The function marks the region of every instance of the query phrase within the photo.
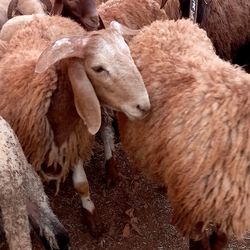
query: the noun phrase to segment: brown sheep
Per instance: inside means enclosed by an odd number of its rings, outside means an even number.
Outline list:
[[[241,69],[221,60],[215,53],[211,42],[204,31],[191,21],[183,19],[176,21],[154,22],[151,26],[144,28],[130,43],[131,53],[142,75],[150,97],[151,105],[151,112],[144,120],[131,122],[120,113],[118,118],[122,144],[126,152],[145,175],[168,186],[168,195],[174,210],[173,222],[185,236],[195,240],[190,242],[190,249],[204,249],[219,250],[225,246],[227,237],[234,234],[240,239],[250,228],[250,178],[249,174],[250,158],[250,114],[249,110],[250,102],[250,76]],[[210,238],[206,238],[206,230],[211,222],[215,230]],[[198,244],[204,244],[198,248]]]
[[[1,86],[0,113],[11,125],[16,133],[24,150],[26,156],[35,169],[41,173],[45,180],[55,180],[59,183],[67,177],[69,170],[73,168],[73,180],[75,188],[81,195],[82,202],[89,219],[89,223],[94,234],[95,226],[93,221],[94,205],[90,197],[88,182],[83,167],[91,156],[94,135],[99,129],[101,125],[101,113],[100,104],[122,111],[131,119],[138,119],[144,116],[150,107],[149,99],[141,77],[131,57],[129,49],[121,35],[130,31],[114,21],[109,29],[92,32],[86,32],[80,25],[69,19],[57,16],[41,16],[32,15],[33,20],[17,32],[11,39],[8,45],[7,51],[3,56],[0,62]],[[26,20],[28,16],[19,16],[10,20]],[[50,171],[59,173],[50,173]]]

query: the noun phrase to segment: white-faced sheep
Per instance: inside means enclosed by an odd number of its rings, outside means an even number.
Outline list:
[[[168,186],[168,196],[172,204],[174,212],[173,222],[185,236],[195,240],[202,238],[205,234],[205,230],[211,222],[217,228],[209,240],[210,248],[205,248],[204,244],[200,249],[221,249],[226,243],[226,236],[234,234],[238,237],[243,236],[250,227],[250,171],[250,131],[249,127],[250,119],[250,76],[241,69],[221,60],[215,53],[211,42],[204,31],[191,21],[183,19],[176,21],[154,22],[151,26],[144,28],[130,43],[131,53],[142,75],[150,97],[151,107],[151,112],[144,120],[131,122],[120,113],[118,118],[122,144],[125,150],[144,174]],[[201,241],[191,242],[191,249],[196,249],[195,244],[208,243],[206,238]]]
[[[136,1],[126,0],[109,0],[98,7],[98,12],[102,19],[103,23],[107,25],[111,21],[115,20],[131,28],[139,29],[146,25],[150,24],[156,20],[164,20],[168,18],[165,12],[161,10],[159,4],[154,0],[140,0]],[[105,122],[101,131],[105,149],[106,168],[108,177],[108,183],[114,181],[117,174],[115,168],[116,162],[114,157],[112,157],[114,154],[114,137],[110,126],[105,126]],[[108,125],[111,122],[107,115],[104,119]]]
[[[59,182],[66,177],[70,169],[73,168],[73,180],[76,190],[81,194],[82,204],[89,215],[94,213],[94,205],[90,198],[88,182],[84,171],[83,166],[90,157],[94,135],[99,129],[101,125],[101,113],[100,104],[104,105],[123,112],[132,119],[142,118],[150,107],[149,99],[140,74],[131,57],[129,49],[121,34],[129,30],[115,21],[109,29],[92,32],[87,32],[79,25],[70,19],[57,16],[44,16],[39,18],[34,15],[34,20],[14,35],[8,45],[8,49],[0,61],[1,86],[0,111],[1,115],[11,124],[17,135],[28,159],[35,169],[41,173],[46,180],[55,179]],[[60,169],[58,176],[48,173],[49,169]],[[93,218],[89,216],[90,227],[94,228]]]
[[[1,203],[0,205],[3,218],[4,229],[10,250],[31,250],[30,228],[29,221],[39,235],[45,242],[47,249],[68,249],[68,244],[69,240],[68,235],[64,228],[53,213],[48,204],[48,199],[44,192],[42,183],[39,177],[34,170],[31,165],[28,164],[18,140],[14,132],[6,121],[0,116],[0,195]]]
[[[245,46],[245,44],[250,44],[250,2],[243,0],[230,1],[210,0],[209,1],[203,0],[199,0],[198,3],[199,4],[198,13],[200,17],[198,21],[200,22],[200,27],[206,30],[208,36],[212,41],[216,50],[217,54],[222,58],[226,60],[231,60],[235,63],[242,64],[241,60],[241,56],[239,56],[239,49],[246,48],[244,51],[249,54],[249,47]],[[189,0],[179,0],[182,16],[186,18],[189,16]],[[162,6],[168,1],[166,0],[162,0]],[[246,63],[250,64],[250,61],[246,61]],[[240,54],[244,56],[244,52]]]

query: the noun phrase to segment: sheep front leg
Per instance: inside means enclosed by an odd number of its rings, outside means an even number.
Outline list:
[[[102,124],[100,130],[100,134],[102,141],[104,145],[105,163],[106,177],[106,181],[107,187],[114,186],[115,183],[118,178],[117,164],[114,153],[115,151],[114,139],[115,135],[114,130],[112,126],[113,118],[114,114],[113,111],[108,109],[104,107],[102,107]]]
[[[81,159],[75,166],[73,170],[73,181],[74,187],[79,194],[80,194],[84,213],[87,225],[89,229],[92,236],[96,237],[98,236],[97,227],[95,219],[95,207],[93,202],[91,199],[90,194],[89,185],[86,174],[83,167],[83,163]]]
[[[101,133],[102,140],[104,144],[105,164],[106,175],[106,179],[107,187],[114,186],[115,184],[115,182],[118,178],[117,163],[114,154],[114,147],[115,149],[114,142],[114,133],[111,126],[104,126],[106,127],[102,128]]]

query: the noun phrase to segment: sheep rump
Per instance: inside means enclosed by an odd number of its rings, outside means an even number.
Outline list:
[[[249,128],[250,116],[249,108],[250,102],[250,76],[240,69],[222,60],[214,54],[213,47],[204,30],[199,29],[197,25],[188,20],[157,22],[146,28],[130,42],[131,53],[142,75],[149,94],[152,107],[151,113],[142,121],[130,122],[120,113],[119,118],[119,124],[122,144],[125,150],[144,174],[168,186],[168,195],[174,210],[174,216],[173,221],[185,236],[198,240],[209,224],[218,225],[220,230],[230,235],[234,234],[238,237],[242,237],[250,227],[250,198],[249,194],[250,186],[249,172],[250,158],[250,132]]]
[[[26,159],[20,144],[14,132],[6,121],[0,116],[0,152],[1,156],[0,161],[0,184],[1,212],[3,219],[4,229],[10,250],[19,250],[23,249],[27,250],[32,249],[31,245],[29,219],[40,237],[42,238],[45,243],[53,249],[67,249],[68,239],[67,233],[49,207],[47,197],[43,190],[43,186],[40,179]]]

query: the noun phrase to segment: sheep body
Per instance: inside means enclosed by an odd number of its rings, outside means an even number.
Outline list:
[[[249,127],[250,117],[249,109],[250,101],[250,76],[240,69],[222,60],[214,53],[212,45],[205,32],[188,20],[178,20],[177,22],[171,21],[161,22],[157,21],[145,29],[130,42],[131,53],[142,75],[150,97],[152,108],[151,113],[142,121],[130,122],[123,115],[119,115],[119,124],[122,143],[126,151],[143,173],[152,178],[168,186],[168,195],[174,209],[174,222],[184,235],[197,240],[205,230],[209,223],[213,223],[218,226],[221,231],[229,235],[234,234],[239,237],[243,236],[250,227],[249,195],[250,185],[249,173],[250,133]],[[197,227],[202,223],[201,229]]]
[[[27,250],[32,249],[31,245],[29,221],[28,217],[29,215],[31,220],[38,228],[38,233],[43,234],[51,244],[51,248],[59,246],[56,240],[56,231],[60,230],[65,231],[65,237],[68,237],[65,230],[59,222],[49,207],[47,197],[44,192],[42,184],[39,178],[27,161],[17,138],[10,126],[1,116],[0,119],[0,186],[1,210],[3,218],[4,229],[10,250],[19,250],[23,249]],[[52,229],[56,226],[57,230]],[[38,218],[41,214],[43,217]],[[30,209],[32,206],[33,210]]]

